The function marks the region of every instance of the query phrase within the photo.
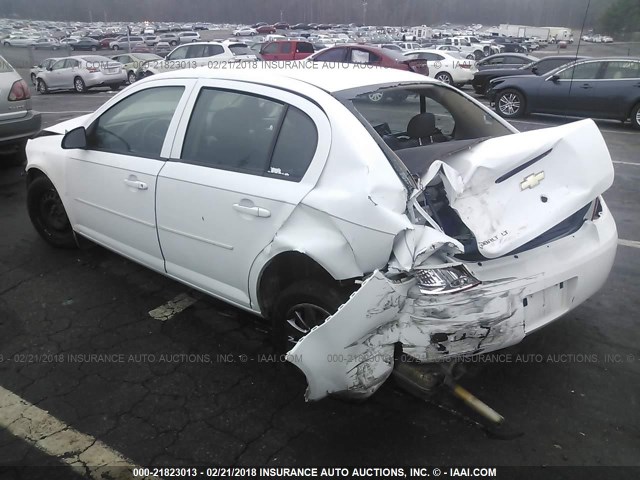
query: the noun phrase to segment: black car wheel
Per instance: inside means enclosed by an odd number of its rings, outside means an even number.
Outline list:
[[[310,332],[312,328],[322,324],[331,315],[349,298],[348,293],[339,290],[331,285],[312,280],[303,280],[292,285],[282,291],[275,300],[272,316],[273,328],[273,339],[276,349],[281,352],[290,350],[300,339]]]
[[[95,51],[93,52],[97,51],[97,47],[96,46],[92,46],[91,49],[91,51]]]
[[[27,192],[27,203],[28,213],[32,223],[43,239],[53,246],[60,248],[74,248],[77,246],[71,225],[67,216],[66,211],[56,189],[47,177],[42,176],[35,179],[29,184]]]
[[[523,94],[516,90],[509,89],[499,93],[495,101],[495,109],[498,114],[505,118],[516,118],[523,115],[525,106],[525,100]]]
[[[44,80],[40,79],[38,79],[37,82],[37,89],[40,94],[45,94],[49,93],[48,87],[47,86]]]
[[[74,80],[74,88],[77,93],[83,93],[86,91],[86,87],[84,82],[82,78],[77,76]]]
[[[632,111],[630,120],[633,127],[633,128],[638,129],[640,130],[640,103],[636,105]]]

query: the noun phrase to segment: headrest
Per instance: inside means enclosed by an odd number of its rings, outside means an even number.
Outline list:
[[[410,121],[407,127],[407,134],[412,138],[425,138],[434,135],[437,131],[435,121],[435,115],[431,113],[422,113],[413,117]]]

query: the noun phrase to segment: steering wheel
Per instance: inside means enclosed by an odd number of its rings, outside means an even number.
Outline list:
[[[168,128],[168,122],[166,119],[158,118],[151,121],[144,126],[141,133],[142,145],[154,145],[158,144],[162,147]]]
[[[131,152],[131,147],[129,143],[123,138],[115,133],[103,127],[99,127],[97,133],[104,133],[109,135],[115,138],[119,141],[125,145],[127,151]]]

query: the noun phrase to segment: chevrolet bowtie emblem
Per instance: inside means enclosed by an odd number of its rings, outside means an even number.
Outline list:
[[[536,187],[544,180],[545,176],[544,170],[536,174],[532,174],[525,178],[523,182],[521,182],[521,190],[532,189]]]

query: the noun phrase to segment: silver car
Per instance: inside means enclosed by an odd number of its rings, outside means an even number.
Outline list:
[[[40,114],[32,110],[29,86],[5,59],[0,56],[0,92],[4,92],[0,96],[0,155],[0,163],[6,163],[18,164],[24,162],[24,147],[28,138],[39,132],[41,125],[41,118]]]
[[[126,36],[119,37],[118,39],[110,43],[110,47],[112,50],[127,49],[136,45],[141,44],[145,44],[145,39],[141,36],[132,36],[134,35],[128,37]]]
[[[51,57],[53,58],[48,58],[44,60],[40,63],[30,69],[30,78],[31,82],[35,87],[37,79],[37,75],[52,66],[56,61],[60,59],[59,57]]]
[[[84,56],[76,56],[58,60],[51,66],[37,75],[36,82],[38,93],[45,94],[52,90],[74,90],[79,93],[85,92],[88,88],[99,87],[109,87],[113,90],[118,90],[127,80],[127,76],[122,64],[106,57],[95,55],[88,55]]]

